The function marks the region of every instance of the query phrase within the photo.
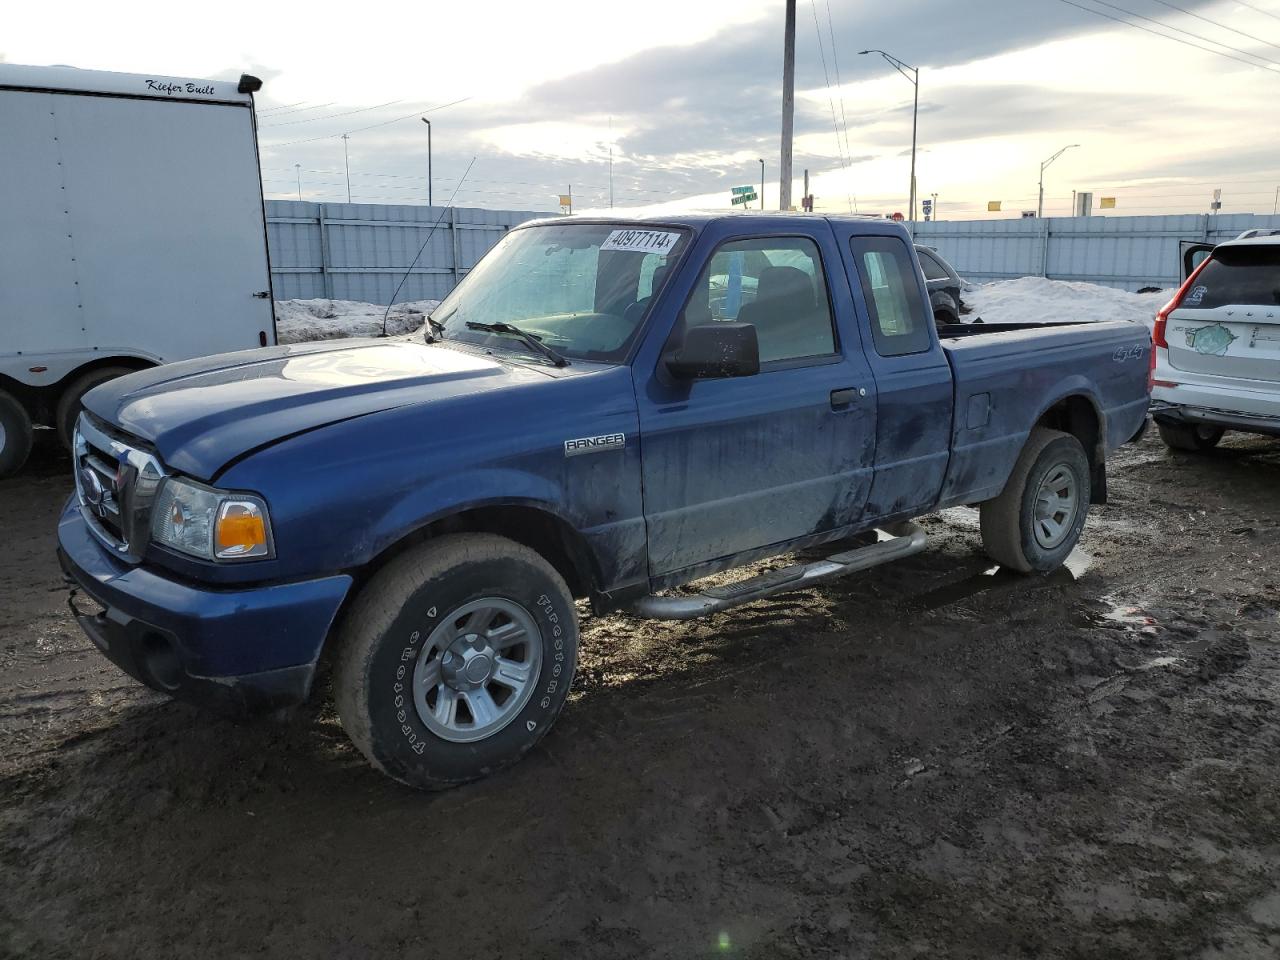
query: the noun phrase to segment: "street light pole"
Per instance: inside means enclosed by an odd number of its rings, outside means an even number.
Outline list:
[[[300,163],[295,163],[295,167],[297,178],[297,190],[298,200],[302,201],[302,193],[300,173]]]
[[[433,206],[432,183],[432,130],[431,121],[423,116],[422,121],[426,124],[428,132],[428,155],[427,159],[428,173],[428,207]]]
[[[916,164],[919,90],[919,68],[912,66],[880,49],[860,50],[860,55],[875,53],[880,55],[908,80],[913,83],[914,90],[913,107],[910,185],[909,194],[910,220],[914,226],[916,215],[917,190],[916,183]]]
[[[765,160],[761,157],[759,161],[761,168],[761,179],[760,202],[760,209],[764,211],[765,207],[764,193],[765,191]]]
[[[1063,154],[1069,149],[1081,146],[1078,144],[1071,144],[1062,148],[1046,160],[1041,163],[1040,167],[1039,190],[1037,213],[1037,219],[1043,219],[1044,183],[1044,173],[1047,168]]]

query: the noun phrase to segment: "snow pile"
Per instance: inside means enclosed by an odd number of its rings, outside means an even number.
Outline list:
[[[378,336],[382,334],[385,306],[355,301],[312,299],[275,301],[278,342],[283,344],[350,337]],[[394,304],[387,318],[386,335],[397,335],[414,332],[424,324],[427,316],[440,302],[435,299]]]
[[[962,319],[968,323],[980,317],[985,323],[1129,320],[1151,328],[1156,313],[1170,297],[1172,291],[1138,294],[1090,283],[1054,280],[1037,277],[1023,277],[1018,279],[967,285],[962,294],[963,303],[973,311]]]

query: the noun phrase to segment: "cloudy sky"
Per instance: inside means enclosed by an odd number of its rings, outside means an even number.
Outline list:
[[[347,199],[346,146],[353,201],[424,203],[427,195],[425,114],[433,120],[435,202],[484,207],[549,210],[571,185],[578,210],[609,206],[610,152],[615,206],[727,207],[730,186],[760,182],[760,158],[765,160],[766,202],[777,204],[783,0],[689,0],[418,3],[267,2],[238,17],[232,7],[71,2],[4,5],[0,12],[0,60],[220,79],[251,71],[266,81],[259,101],[263,175],[268,197],[297,197],[330,201]],[[882,48],[920,69],[918,191],[936,197],[946,219],[1013,215],[1035,207],[1039,164],[1065,144],[1076,144],[1046,174],[1046,214],[1068,214],[1074,189],[1117,198],[1116,214],[1203,212],[1219,187],[1225,212],[1272,212],[1280,175],[1275,129],[1280,97],[1280,0],[845,0],[798,0],[795,172],[809,168],[819,210],[883,213],[907,209],[913,86],[877,55],[858,56],[863,48]],[[1002,214],[987,214],[990,200],[1002,200]]]

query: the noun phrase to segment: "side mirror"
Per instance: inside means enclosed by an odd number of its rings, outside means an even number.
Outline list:
[[[722,321],[694,326],[686,329],[681,347],[665,355],[665,364],[668,371],[674,378],[684,380],[751,376],[759,373],[760,365],[758,341],[755,328],[752,324]]]

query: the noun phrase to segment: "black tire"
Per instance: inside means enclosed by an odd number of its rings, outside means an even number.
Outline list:
[[[57,404],[55,415],[59,438],[65,448],[70,449],[75,423],[81,409],[83,396],[90,390],[108,381],[136,371],[123,367],[106,367],[87,372],[74,380],[63,390]]]
[[[33,430],[30,418],[24,407],[12,396],[6,392],[0,390],[0,480],[9,477],[17,473],[27,461],[33,442]]]
[[[1022,573],[1047,572],[1060,566],[1077,543],[1087,517],[1091,495],[1091,477],[1088,459],[1080,442],[1073,435],[1037,426],[1032,432],[1017,461],[1005,488],[999,496],[980,505],[980,526],[984,548],[991,557],[1004,566]],[[1069,473],[1075,498],[1070,513],[1062,515],[1056,524],[1063,536],[1045,543],[1045,529],[1039,526],[1036,515],[1038,496],[1047,480],[1061,475],[1060,470]]]
[[[354,744],[375,767],[402,783],[419,789],[444,789],[486,776],[517,761],[546,734],[562,709],[574,675],[577,643],[576,614],[568,587],[553,567],[535,551],[502,537],[488,534],[456,534],[428,541],[392,561],[365,586],[346,615],[335,639],[339,645],[333,673],[336,705],[343,725]],[[454,615],[469,604],[490,602],[514,604],[536,628],[523,654],[531,660],[536,642],[538,661],[526,702],[512,701],[506,723],[485,737],[467,743],[445,738],[427,725],[414,702],[418,664],[440,670],[445,659],[431,653],[434,639],[455,629],[453,624],[466,618]],[[442,681],[435,689],[437,700],[446,692]],[[451,696],[469,705],[471,698],[455,693]],[[480,720],[465,708],[474,725]]]
[[[1163,442],[1171,449],[1192,452],[1207,452],[1216,447],[1225,433],[1225,429],[1206,425],[1188,425],[1157,422],[1158,431]]]

